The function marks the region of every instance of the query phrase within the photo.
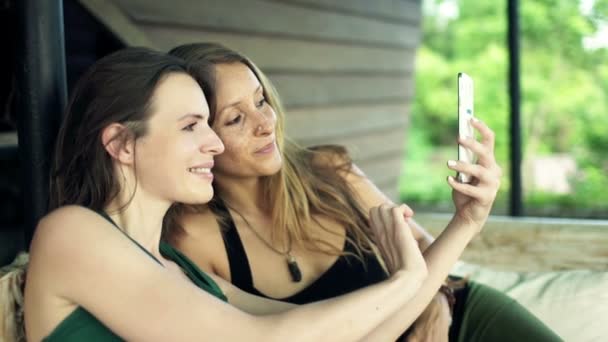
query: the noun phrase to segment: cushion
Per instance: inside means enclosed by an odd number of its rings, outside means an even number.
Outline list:
[[[515,299],[529,310],[566,341],[604,341],[608,336],[608,272],[604,271],[576,270],[544,272],[522,272],[500,271],[464,262],[457,262],[451,274],[462,276],[469,276],[471,280],[490,286],[502,291],[509,296]]]

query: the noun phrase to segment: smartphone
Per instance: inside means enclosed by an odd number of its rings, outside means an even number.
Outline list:
[[[460,138],[473,137],[475,135],[473,127],[470,123],[470,119],[474,117],[474,86],[472,78],[465,73],[461,72],[458,75],[458,133]],[[475,156],[471,150],[458,144],[458,160],[467,163],[474,163]],[[462,173],[458,173],[457,178],[460,183],[468,183],[472,180],[469,175]]]

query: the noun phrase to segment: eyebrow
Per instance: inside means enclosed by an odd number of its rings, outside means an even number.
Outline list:
[[[201,114],[192,113],[188,113],[180,117],[177,121],[181,121],[187,118],[192,117],[198,119],[204,120],[206,116],[205,116]]]
[[[232,103],[223,107],[221,110],[217,111],[218,114],[222,113],[222,112],[228,108],[235,106],[241,102],[242,101],[236,101]],[[253,93],[253,94],[257,94],[262,88],[262,87],[261,83],[255,90]]]

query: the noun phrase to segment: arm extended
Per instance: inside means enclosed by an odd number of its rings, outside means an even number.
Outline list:
[[[360,339],[406,304],[411,299],[426,275],[426,269],[413,269],[406,264],[388,280],[370,287],[336,298],[298,307],[279,313],[272,314],[258,313],[254,315],[240,310],[204,292],[174,272],[157,264],[95,213],[79,207],[66,207],[52,213],[39,224],[32,246],[28,290],[30,298],[37,298],[39,294],[51,292],[53,298],[62,300],[65,304],[81,306],[91,313],[113,331],[127,340],[163,341],[167,340],[194,341],[204,337],[214,340],[232,341],[253,340],[278,341],[315,341],[331,336],[332,341],[351,341]],[[58,322],[42,323],[48,316],[31,316],[28,337],[35,341],[47,335]],[[81,229],[84,221],[88,229]],[[416,246],[410,234],[411,245]]]

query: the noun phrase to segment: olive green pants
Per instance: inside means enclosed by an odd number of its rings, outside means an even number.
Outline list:
[[[519,303],[501,292],[485,285],[469,282],[466,289],[460,290],[465,292],[464,296],[458,296],[454,314],[453,328],[450,332],[450,340],[462,342],[489,341],[495,342],[508,341],[531,341],[535,342],[554,341],[562,341],[562,339]],[[460,297],[462,303],[457,303]]]

